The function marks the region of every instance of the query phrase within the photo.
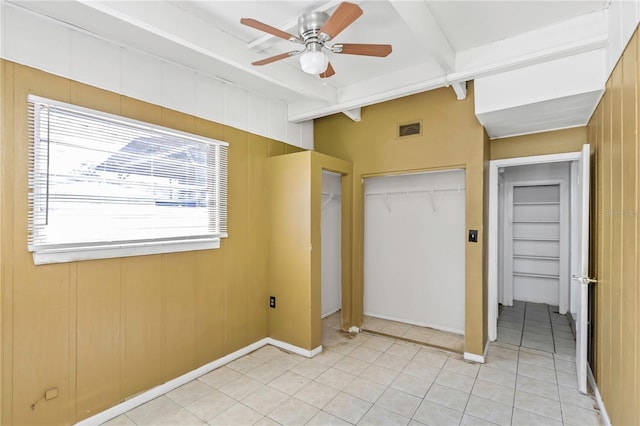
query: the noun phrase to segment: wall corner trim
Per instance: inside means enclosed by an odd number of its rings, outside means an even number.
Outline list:
[[[485,358],[484,356],[466,352],[464,352],[464,358],[465,360],[474,362],[479,363],[485,363]]]
[[[611,426],[611,422],[609,417],[605,406],[598,388],[590,366],[587,363],[587,374],[589,383],[594,392],[594,394],[603,422],[605,426]]]
[[[483,355],[479,355],[467,352],[464,352],[464,359],[468,361],[485,364],[486,360],[488,351],[490,343],[489,339],[488,341],[487,339],[483,353]]]
[[[320,353],[323,349],[321,345],[311,350],[307,350],[282,341],[270,338],[265,338],[266,342],[265,345],[268,344],[293,353],[310,358],[311,358]]]
[[[306,357],[311,358],[320,353],[323,349],[321,345],[311,350],[307,350],[278,340],[267,337],[211,362],[195,369],[165,383],[148,390],[136,396],[86,419],[76,423],[76,425],[87,426],[96,426],[104,423],[141,405],[167,393],[195,379],[235,360],[267,345],[271,345],[290,352]]]

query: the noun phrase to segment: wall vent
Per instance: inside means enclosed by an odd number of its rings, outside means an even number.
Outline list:
[[[398,137],[401,138],[412,136],[421,135],[422,133],[422,124],[419,120],[415,122],[407,123],[398,125]]]

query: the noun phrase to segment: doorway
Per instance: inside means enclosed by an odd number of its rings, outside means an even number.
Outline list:
[[[570,285],[566,300],[563,302],[562,296],[565,292],[560,292],[559,305],[565,304],[563,308],[571,313],[564,318],[575,319],[576,328],[575,356],[579,391],[585,393],[588,367],[586,360],[588,328],[594,325],[587,322],[588,312],[588,283],[593,281],[587,277],[588,263],[589,229],[589,178],[590,154],[589,145],[585,144],[580,152],[516,158],[491,161],[489,165],[489,193],[488,262],[488,338],[494,342],[498,336],[497,322],[500,311],[498,286],[503,285],[507,277],[500,277],[498,270],[500,269],[499,248],[504,242],[499,239],[499,225],[509,220],[498,213],[500,209],[498,191],[506,185],[499,185],[501,169],[518,166],[548,167],[556,163],[568,163],[570,176],[568,186],[570,193],[570,220],[568,228],[573,229],[573,234],[564,239],[569,246],[569,266],[565,273],[559,271],[560,279],[564,276],[579,283],[579,286]],[[577,308],[577,312],[573,312],[573,307]],[[507,299],[503,294],[503,302]]]
[[[571,232],[576,216],[571,214],[571,209],[575,207],[575,198],[570,195],[578,193],[574,164],[580,160],[580,153],[564,153],[559,154],[525,157],[491,161],[489,171],[490,177],[489,196],[488,269],[488,328],[489,340],[494,341],[497,337],[497,322],[500,304],[507,306],[513,306],[513,294],[508,294],[512,287],[509,283],[512,261],[505,264],[502,260],[509,255],[507,248],[513,241],[513,235],[507,232],[507,224],[513,219],[507,215],[514,212],[506,207],[513,202],[513,187],[526,186],[532,183],[552,185],[558,184],[560,188],[559,201],[564,208],[558,212],[558,222],[567,221],[557,243],[550,241],[540,244],[545,246],[542,252],[531,253],[542,256],[540,260],[525,259],[529,264],[544,262],[548,268],[555,254],[552,242],[556,244],[559,256],[562,251],[567,256],[558,265],[558,280],[563,279],[566,283],[567,290],[558,293],[558,310],[561,304],[566,314],[571,302],[570,279],[577,252]],[[532,224],[520,223],[516,232],[531,232],[531,227],[546,227],[545,232],[553,231],[553,223],[545,223]],[[523,248],[521,243],[525,243],[527,250],[532,250],[530,241],[516,241],[516,250]],[[556,221],[549,218],[539,220]],[[522,218],[521,222],[526,222],[526,217]]]
[[[497,258],[499,271],[499,291],[498,302],[505,306],[513,306],[515,300],[523,302],[544,303],[555,307],[562,314],[566,314],[568,309],[571,256],[570,249],[570,234],[571,200],[570,194],[571,162],[556,162],[552,163],[503,167],[499,169],[500,177],[503,185],[498,189],[504,193],[499,199],[499,234],[503,235],[499,243],[501,256]]]

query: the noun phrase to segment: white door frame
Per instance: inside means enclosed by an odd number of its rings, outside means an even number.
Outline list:
[[[505,193],[505,204],[507,211],[505,224],[510,223],[513,219],[513,191],[515,187],[526,186],[557,185],[559,189],[560,204],[559,205],[559,228],[560,240],[559,255],[558,305],[560,314],[566,314],[568,308],[570,277],[570,226],[570,217],[569,212],[570,206],[570,202],[562,202],[567,198],[566,194],[567,188],[571,183],[567,183],[567,179],[558,178],[554,179],[539,179],[512,181],[507,182],[507,187]],[[503,285],[503,295],[504,303],[508,305],[513,305],[513,269],[512,264],[508,262],[505,266]],[[505,230],[505,236],[503,244],[505,244],[505,258],[512,258],[513,254],[513,243],[512,239],[513,231],[513,224],[508,224]]]
[[[497,340],[498,295],[498,192],[498,169],[504,167],[559,162],[580,161],[581,152],[573,152],[571,153],[565,153],[514,158],[495,160],[489,161],[489,208],[488,241],[488,326],[489,340],[493,341]]]

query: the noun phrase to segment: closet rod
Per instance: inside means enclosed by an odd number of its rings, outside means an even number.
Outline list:
[[[341,195],[332,193],[323,192],[320,194],[324,197],[328,197],[328,199],[322,204],[321,209],[323,209],[334,199],[340,199],[341,197]]]
[[[341,198],[341,194],[330,193],[326,192],[322,192],[321,195],[324,196],[334,198]]]
[[[369,196],[377,196],[398,195],[407,195],[417,193],[427,194],[434,193],[457,192],[461,192],[465,190],[465,188],[450,188],[448,189],[431,189],[421,190],[399,191],[382,192],[372,193],[368,193],[364,195]]]

